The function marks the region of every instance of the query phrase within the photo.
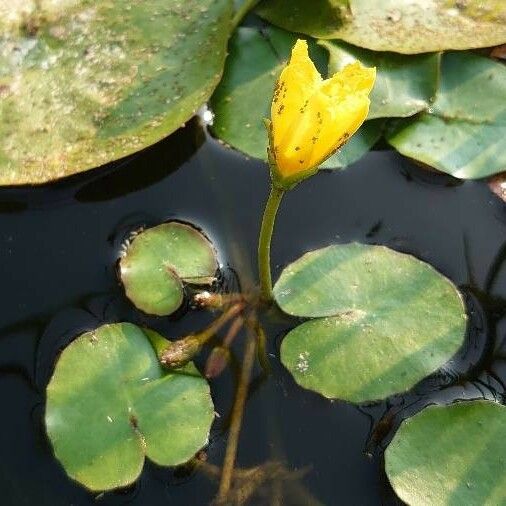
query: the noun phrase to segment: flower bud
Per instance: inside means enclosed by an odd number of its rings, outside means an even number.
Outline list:
[[[189,335],[182,339],[170,342],[161,352],[159,356],[161,364],[165,367],[172,369],[182,367],[192,360],[197,353],[201,350],[202,344],[202,340],[194,335]]]
[[[205,369],[205,376],[208,378],[215,378],[221,374],[224,370],[228,364],[230,360],[230,351],[226,348],[222,346],[216,346],[212,351],[207,361]]]
[[[291,59],[280,75],[275,90],[271,108],[271,121],[266,122],[269,133],[269,159],[273,181],[278,186],[284,189],[288,189],[316,172],[319,166],[349,139],[358,129],[367,117],[370,101],[368,96],[374,84],[376,73],[375,68],[366,68],[358,62],[348,65],[329,79],[324,81],[309,57],[306,40],[298,40],[292,50]]]

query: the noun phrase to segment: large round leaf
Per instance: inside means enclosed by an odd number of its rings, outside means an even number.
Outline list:
[[[183,301],[183,282],[200,285],[210,284],[214,281],[216,271],[218,267],[215,250],[207,238],[192,226],[179,222],[168,222],[146,230],[136,235],[126,250],[120,261],[120,274],[127,296],[138,308],[147,313],[161,316],[170,314],[177,310]]]
[[[56,456],[70,477],[92,490],[106,490],[128,485],[135,481],[141,472],[145,456],[160,465],[176,465],[186,462],[207,442],[214,411],[208,384],[191,363],[183,369],[168,373],[162,369],[145,331],[127,322],[103,326],[80,336],[63,351],[47,389],[46,426]]]
[[[386,452],[385,459],[386,471],[394,489],[401,499],[409,505],[451,506],[474,505],[494,506],[506,504],[506,407],[489,401],[466,401],[447,406],[430,406],[411,418],[403,422]]]
[[[390,52],[375,52],[363,49],[338,41],[321,41],[322,45],[328,50],[330,56],[329,65],[329,75],[341,70],[345,65],[352,63],[357,60],[369,67],[376,67],[377,71],[375,84],[371,94],[371,103],[368,118],[399,117],[406,117],[428,108],[436,93],[439,79],[440,65],[440,54],[428,54],[408,56]]]
[[[263,0],[257,12],[271,22],[286,29],[322,38],[338,38],[359,46],[378,51],[392,51],[411,54],[451,49],[462,49],[493,46],[503,43],[506,39],[506,3],[502,0],[488,0],[472,1],[450,0],[322,0],[308,2],[303,0]]]
[[[0,185],[41,183],[101,165],[139,150],[159,140],[181,126],[209,96],[219,81],[224,61],[232,7],[232,0],[148,0],[133,2],[125,0],[98,2],[87,0],[17,0],[4,3],[6,12],[0,18]]]
[[[229,145],[251,156],[266,160],[267,152],[268,138],[263,119],[270,117],[270,107],[277,77],[286,64],[298,35],[272,27],[262,29],[245,27],[237,30],[230,42],[230,54],[227,60],[223,79],[211,100],[211,106],[215,114],[214,123],[212,127],[213,134]],[[365,124],[344,147],[324,164],[324,168],[341,168],[355,161],[363,155],[381,136],[383,124],[378,122],[371,122]],[[309,40],[309,45],[311,56],[322,74],[326,75],[326,56],[324,50]]]
[[[435,101],[427,111],[413,119],[400,120],[388,135],[388,141],[401,153],[461,179],[477,179],[506,170],[506,152],[504,148],[506,136],[506,66],[487,58],[468,53],[448,53],[443,55],[441,83]]]
[[[289,332],[282,343],[281,354],[282,361],[300,385],[330,398],[337,398],[358,402],[380,399],[407,390],[449,361],[463,343],[466,329],[466,315],[462,298],[452,283],[429,265],[409,255],[399,253],[384,247],[353,244],[335,245],[308,253],[287,267],[274,287],[274,297],[281,309],[291,315],[318,318],[304,323]]]

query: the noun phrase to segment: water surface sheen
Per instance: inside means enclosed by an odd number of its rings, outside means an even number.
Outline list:
[[[206,324],[210,316],[200,312],[161,321],[137,314],[125,300],[117,281],[114,264],[122,241],[134,228],[174,218],[190,221],[204,228],[219,246],[227,283],[234,285],[233,268],[245,287],[254,280],[256,243],[262,209],[268,190],[268,173],[263,163],[247,159],[207,138],[194,122],[156,146],[125,161],[45,187],[0,189],[0,392],[4,407],[0,421],[0,502],[6,506],[36,505],[206,505],[216,492],[216,484],[199,473],[169,470],[147,464],[139,482],[128,489],[96,497],[70,481],[54,458],[43,427],[44,391],[60,348],[80,332],[105,322],[124,320],[150,324],[174,338]],[[300,491],[300,485],[322,504],[399,505],[384,476],[381,449],[401,419],[432,400],[483,396],[502,398],[506,377],[503,315],[506,307],[506,268],[501,267],[506,251],[506,208],[482,182],[463,182],[426,172],[389,150],[372,152],[345,172],[323,172],[298,186],[283,201],[273,245],[274,276],[305,251],[335,242],[358,241],[389,246],[428,261],[463,289],[471,316],[468,342],[461,354],[459,366],[409,393],[376,405],[357,407],[337,401],[332,402],[298,387],[276,360],[282,337],[293,321],[269,322],[272,375],[267,381],[254,383],[247,405],[239,452],[239,464],[247,468],[275,458],[285,460],[289,469],[310,468],[298,485],[283,485],[284,504],[309,504]],[[233,392],[231,373],[211,382],[218,418],[207,450],[209,462],[220,463],[224,452],[223,428]],[[257,504],[268,503],[263,495]],[[426,395],[436,384],[437,392]]]

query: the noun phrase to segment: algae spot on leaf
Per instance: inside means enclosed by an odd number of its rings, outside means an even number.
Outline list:
[[[118,323],[103,326],[78,337],[62,352],[47,388],[46,427],[55,454],[69,476],[91,490],[100,491],[126,486],[134,482],[142,472],[145,456],[159,465],[172,466],[186,462],[200,449],[207,444],[210,429],[214,416],[214,409],[208,384],[192,363],[177,371],[169,372],[163,370],[144,330],[130,323]]]
[[[409,255],[400,253],[384,247],[353,243],[344,245],[335,245],[308,253],[285,268],[274,288],[274,297],[279,306],[285,313],[296,316],[314,318],[291,330],[282,342],[281,351],[282,362],[300,385],[330,398],[337,398],[357,403],[379,399],[405,391],[447,363],[455,354],[464,342],[467,318],[463,301],[458,291],[451,282],[429,265]]]
[[[184,298],[184,283],[199,285],[209,285],[214,281],[218,266],[215,249],[209,240],[204,235],[191,225],[179,222],[168,222],[145,230],[136,235],[125,251],[119,263],[120,276],[127,296],[137,307],[146,313],[162,316],[171,314],[179,308]]]
[[[460,505],[493,505],[506,504],[506,407],[490,401],[477,400],[460,402],[447,406],[431,406],[403,422],[385,452],[385,466],[388,477],[397,495],[409,505],[429,504],[433,506]]]

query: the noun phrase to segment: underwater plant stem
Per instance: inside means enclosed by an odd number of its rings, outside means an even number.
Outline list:
[[[249,334],[246,342],[240,378],[232,410],[229,434],[217,499],[219,504],[224,502],[231,488],[239,437],[248,390],[249,383],[255,359],[256,351],[256,340],[255,336]]]
[[[239,303],[232,306],[215,320],[207,327],[198,333],[188,335],[180,339],[173,341],[169,341],[158,334],[154,332],[146,331],[151,343],[155,349],[163,367],[170,369],[174,369],[182,367],[192,360],[197,353],[199,353],[203,346],[230,320],[237,317],[244,308],[244,303]]]
[[[255,327],[255,331],[257,336],[257,352],[258,360],[262,368],[265,375],[269,375],[271,371],[271,367],[268,359],[266,346],[267,338],[266,334],[263,328],[259,322],[257,322]]]
[[[260,281],[260,287],[261,297],[264,302],[270,302],[272,299],[272,283],[271,274],[270,255],[271,241],[277,212],[282,198],[284,194],[284,190],[273,185],[264,211],[259,239],[258,252],[258,265]]]
[[[235,30],[240,23],[250,10],[254,8],[259,2],[259,0],[245,0],[238,10],[235,13],[231,23],[232,25],[232,30]]]
[[[228,322],[237,316],[245,307],[244,303],[238,303],[233,305],[228,309],[208,326],[197,334],[198,338],[203,343],[210,339],[213,336]]]

